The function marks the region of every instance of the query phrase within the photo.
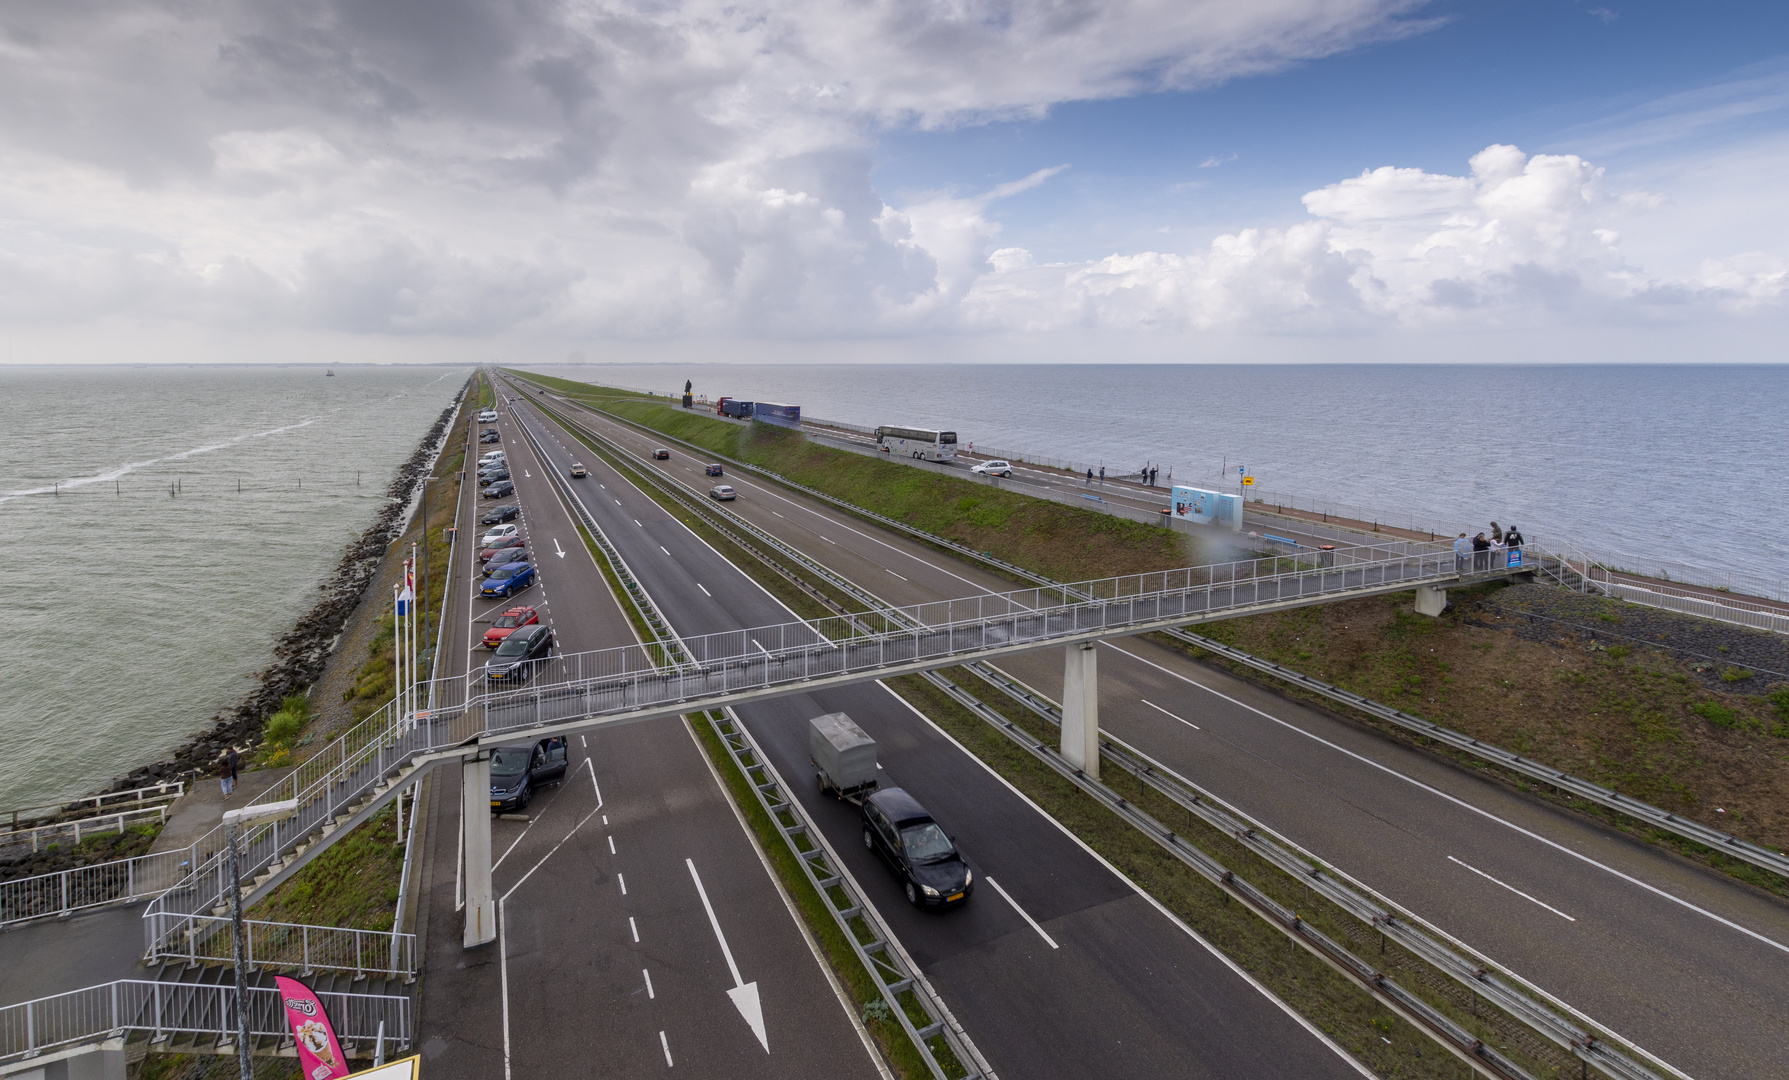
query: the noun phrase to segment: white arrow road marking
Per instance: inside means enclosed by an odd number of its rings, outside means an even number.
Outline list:
[[[756,982],[748,983],[744,981],[731,953],[692,859],[685,859],[735,985],[727,993],[768,1054],[768,1040]]]
[[[566,555],[555,536],[554,540],[557,556],[562,558]]]

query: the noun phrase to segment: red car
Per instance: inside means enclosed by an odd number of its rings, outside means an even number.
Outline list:
[[[498,551],[514,547],[524,547],[525,543],[522,537],[517,535],[498,538],[489,546],[481,550],[478,555],[478,560],[481,564],[489,561]]]
[[[495,619],[492,626],[485,632],[482,642],[483,646],[493,649],[497,648],[513,631],[519,627],[538,623],[538,614],[534,608],[522,606],[509,609]]]

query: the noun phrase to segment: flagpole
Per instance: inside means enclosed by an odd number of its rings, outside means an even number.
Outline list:
[[[403,650],[401,580],[393,587],[394,651],[394,703],[398,717],[402,716],[404,705],[402,693]]]

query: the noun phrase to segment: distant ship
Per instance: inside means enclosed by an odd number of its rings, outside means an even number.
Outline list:
[[[333,377],[334,375],[333,370],[326,370],[326,377]]]

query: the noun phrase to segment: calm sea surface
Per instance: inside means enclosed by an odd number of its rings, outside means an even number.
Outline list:
[[[1389,523],[1485,530],[1491,521],[1520,524],[1530,541],[1574,540],[1592,550],[1789,578],[1789,366],[1355,366],[955,365],[865,366],[585,365],[534,369],[568,378],[679,394],[687,378],[699,394],[800,404],[806,415],[864,425],[903,424],[958,431],[961,442],[1134,473],[1147,461],[1179,481],[1236,490],[1236,466],[1247,465],[1260,490],[1377,514]]]
[[[0,368],[0,544],[9,554],[7,602],[0,606],[0,630],[9,648],[0,672],[0,809],[84,792],[171,748],[248,689],[247,677],[269,662],[271,646],[314,601],[317,583],[334,568],[343,546],[368,526],[393,476],[465,380],[465,368],[343,367],[327,378],[320,367],[196,367]]]

